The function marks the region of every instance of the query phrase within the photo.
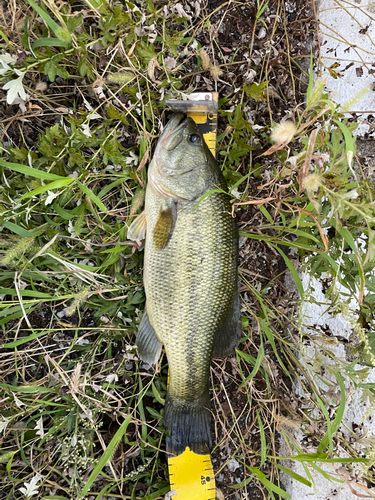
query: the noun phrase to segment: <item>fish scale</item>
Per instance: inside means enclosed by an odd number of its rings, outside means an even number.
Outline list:
[[[216,326],[220,319],[220,312],[224,310],[226,297],[233,295],[236,285],[237,264],[233,246],[236,230],[231,216],[228,197],[213,192],[193,210],[194,202],[177,210],[177,221],[171,240],[165,250],[155,250],[151,238],[146,238],[144,279],[147,301],[147,310],[160,342],[165,345],[170,371],[169,396],[185,401],[195,400],[197,392],[202,393],[208,384],[209,369]],[[152,232],[157,219],[158,205],[163,201],[149,189],[146,200],[146,212],[152,214],[147,220],[148,231]]]
[[[168,434],[166,445],[167,452],[177,456],[188,448],[198,454],[206,455],[211,445],[210,422],[209,372],[212,355],[221,356],[228,354],[237,345],[240,334],[240,318],[237,265],[238,243],[237,225],[231,214],[230,200],[222,174],[193,119],[176,115],[169,122],[159,140],[150,167],[144,212],[129,230],[127,236],[137,240],[137,234],[146,234],[144,268],[144,281],[146,296],[146,309],[139,328],[137,339],[138,353],[144,361],[155,362],[164,344],[169,366],[170,378],[165,407],[164,421]]]

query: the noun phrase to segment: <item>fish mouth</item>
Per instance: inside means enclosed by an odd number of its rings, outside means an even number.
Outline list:
[[[185,115],[181,113],[177,113],[170,119],[161,136],[159,140],[159,143],[162,148],[170,151],[176,148],[180,143],[183,138],[183,134],[182,132],[186,125],[187,119]]]
[[[176,175],[173,168],[173,164],[170,168],[168,161],[168,154],[165,154],[176,148],[184,138],[184,130],[188,123],[189,118],[185,115],[181,113],[177,113],[172,116],[165,127],[158,141],[148,173],[148,179],[150,184],[154,191],[165,197],[176,197],[173,193],[166,188],[165,183],[165,177],[169,177]]]

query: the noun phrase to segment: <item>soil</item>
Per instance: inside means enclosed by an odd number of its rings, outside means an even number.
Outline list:
[[[371,182],[375,182],[375,145],[373,139],[363,140],[365,139],[357,139],[356,142],[357,149],[357,153],[361,160],[361,164],[365,172],[365,176],[371,180]]]

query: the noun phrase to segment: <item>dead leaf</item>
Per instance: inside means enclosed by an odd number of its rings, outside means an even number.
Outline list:
[[[66,107],[59,107],[54,110],[60,113],[65,113],[72,114],[73,112],[74,111]]]
[[[330,110],[331,109],[328,105],[322,110],[314,117],[306,123],[300,126],[301,127],[297,130],[296,135],[298,134],[306,128],[307,128],[315,122],[316,122],[318,118],[324,114],[325,112]]]
[[[150,148],[147,148],[138,167],[137,170],[138,171],[142,169],[146,163],[149,157]]]
[[[261,205],[269,202],[276,199],[275,197],[269,197],[259,200],[252,200],[245,202],[237,202],[233,203],[232,208],[232,216],[234,216],[234,208],[235,206],[244,205],[254,205],[258,204]]]
[[[177,63],[175,59],[171,57],[166,57],[164,61],[165,62],[165,66],[168,71],[171,71],[176,67]]]
[[[211,92],[212,91],[214,91],[214,89],[212,85],[210,80],[207,78],[203,76],[202,77],[206,85],[207,90]]]
[[[25,113],[27,108],[26,107],[26,103],[30,98],[31,97],[27,94],[25,94],[25,98],[24,99],[21,97],[17,97],[14,99],[12,104],[14,105],[18,104],[20,109],[22,113]]]
[[[144,27],[140,26],[136,26],[134,29],[135,34],[139,37],[143,37],[143,36],[147,35],[147,33]]]
[[[35,90],[40,92],[44,92],[48,87],[47,83],[43,81],[38,81],[35,87]]]
[[[197,0],[194,5],[195,9],[195,17],[199,17],[201,10],[199,1]]]
[[[323,229],[319,223],[316,218],[311,212],[299,207],[296,207],[298,211],[305,213],[307,215],[312,218],[317,226],[322,240],[324,245],[324,250],[316,248],[315,249],[316,252],[327,253],[329,248],[328,243],[328,239],[323,230]],[[291,209],[294,209],[286,201],[282,202]]]
[[[225,500],[224,494],[222,492],[219,488],[216,488],[216,500]]]
[[[156,79],[155,74],[155,68],[161,68],[157,60],[157,57],[155,57],[149,61],[148,66],[148,75],[151,80],[155,83],[161,84],[162,82]]]
[[[209,69],[211,75],[215,81],[218,81],[219,77],[223,72],[218,66],[212,65],[211,65]]]
[[[277,99],[281,100],[281,97],[277,91],[270,85],[269,84],[267,88],[268,96],[271,98]]]
[[[186,13],[181,3],[178,3],[172,7],[172,9],[177,16],[181,18],[186,18],[189,20],[191,20],[191,16]]]

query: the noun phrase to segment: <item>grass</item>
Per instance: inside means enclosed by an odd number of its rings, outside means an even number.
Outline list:
[[[356,154],[354,132],[357,125],[330,100],[322,80],[304,82],[300,69],[302,63],[292,51],[285,13],[280,2],[259,2],[242,12],[251,27],[249,45],[240,41],[228,55],[218,37],[220,25],[241,14],[241,3],[226,2],[210,11],[182,10],[175,1],[165,4],[69,0],[61,8],[52,0],[26,1],[2,11],[0,75],[7,104],[2,126],[0,207],[1,243],[0,306],[1,348],[0,489],[2,498],[68,499],[73,498],[159,498],[169,491],[164,445],[163,406],[166,390],[167,366],[164,357],[155,372],[136,357],[135,336],[143,309],[142,256],[126,238],[127,226],[143,204],[147,165],[164,117],[164,100],[197,90],[213,88],[220,91],[218,157],[233,196],[233,209],[240,221],[243,340],[234,358],[212,363],[214,421],[214,470],[232,490],[221,487],[229,499],[234,491],[263,498],[290,498],[284,489],[281,472],[313,488],[315,474],[338,480],[319,466],[325,463],[343,464],[351,472],[358,466],[364,479],[372,485],[374,459],[370,439],[359,452],[343,431],[343,416],[347,402],[344,381],[349,378],[357,389],[362,387],[374,408],[374,386],[364,381],[369,367],[374,366],[374,185],[364,173]],[[320,332],[308,337],[321,354],[324,373],[307,350],[302,303],[311,299],[295,268],[297,256],[312,276],[325,277],[327,309],[342,312],[351,321],[358,340],[352,349],[353,362],[335,358],[329,348],[330,337]],[[284,96],[268,52],[256,47],[256,34],[262,26],[275,42],[288,41],[284,70],[289,73],[289,98]],[[270,135],[280,103],[290,111],[294,126],[271,146]],[[302,405],[291,392],[291,383],[300,384],[311,397]],[[282,283],[286,269],[292,274],[298,294],[288,291]],[[259,251],[267,256],[268,266],[259,268],[249,259]],[[239,466],[230,481],[226,464],[234,457]],[[304,476],[293,471],[290,460],[303,464]],[[311,442],[308,447],[296,438],[296,428]],[[284,20],[285,31],[276,24],[277,15]],[[288,453],[280,454],[280,434]],[[248,65],[249,56],[259,57],[259,63]],[[355,297],[355,311],[349,302]]]

